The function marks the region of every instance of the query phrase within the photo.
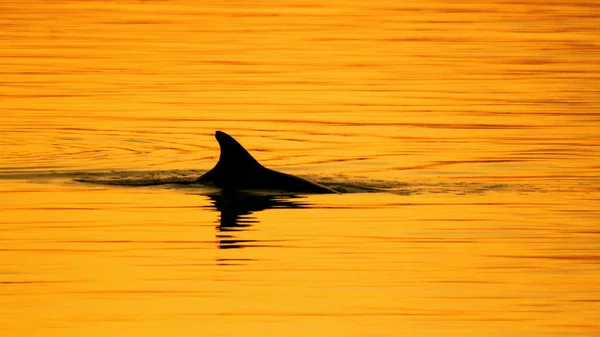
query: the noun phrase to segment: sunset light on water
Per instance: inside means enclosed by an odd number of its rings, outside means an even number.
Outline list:
[[[599,158],[600,122],[600,19],[595,2],[351,1],[272,1],[244,2],[202,1],[5,1],[0,4],[0,277],[0,336],[507,336],[599,336],[600,248]],[[223,192],[218,187],[192,183],[218,163],[221,149],[214,133],[219,129],[234,138],[262,165],[335,190],[335,194],[274,193],[264,190]]]

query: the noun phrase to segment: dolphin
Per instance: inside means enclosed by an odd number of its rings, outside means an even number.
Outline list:
[[[215,137],[220,146],[220,157],[215,167],[195,180],[196,183],[204,183],[212,184],[222,189],[233,190],[271,190],[279,192],[287,192],[299,194],[313,194],[338,193],[334,190],[302,178],[269,169],[263,166],[238,142],[232,137],[221,131],[216,131]]]

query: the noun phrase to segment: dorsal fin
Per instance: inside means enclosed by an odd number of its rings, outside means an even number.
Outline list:
[[[319,185],[298,177],[268,169],[264,167],[246,151],[246,149],[232,137],[221,131],[216,131],[215,136],[220,146],[220,156],[219,160],[215,166],[196,180],[197,183],[207,183],[218,187],[222,189],[245,190],[270,190],[305,193],[335,193],[335,191],[326,187]]]
[[[220,157],[217,166],[230,170],[235,168],[240,170],[244,170],[253,168],[262,167],[262,165],[255,159],[252,156],[243,146],[232,137],[221,131],[216,131],[215,136],[220,146]]]

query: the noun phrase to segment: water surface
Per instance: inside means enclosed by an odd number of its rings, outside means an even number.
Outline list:
[[[0,6],[0,208],[0,335],[5,336],[316,336],[600,336],[599,203],[600,78],[597,6],[592,2],[528,2],[370,1],[207,2],[202,4],[185,1],[3,2]],[[215,129],[232,134],[265,166],[313,180],[344,192],[336,195],[286,195],[240,194],[221,196],[218,191],[177,183],[192,180],[214,166],[219,154]]]

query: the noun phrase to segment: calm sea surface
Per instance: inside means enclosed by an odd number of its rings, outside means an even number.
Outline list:
[[[1,1],[0,10],[0,336],[72,336],[600,336],[600,16],[596,1],[283,1],[178,1]],[[237,139],[265,166],[308,178],[345,193],[296,196],[243,195],[221,196],[214,190],[183,184],[213,167],[220,153],[214,130],[223,130]]]

